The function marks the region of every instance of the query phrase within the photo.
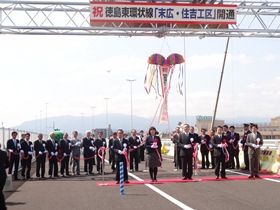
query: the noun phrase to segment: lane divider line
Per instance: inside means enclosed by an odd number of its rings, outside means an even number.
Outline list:
[[[145,186],[146,186],[157,193],[171,202],[181,208],[185,210],[195,210],[190,207],[186,205],[178,200],[171,196],[159,189],[150,184],[145,184]],[[140,181],[144,181],[144,180],[137,176],[133,174],[128,172],[128,175],[135,179],[135,180]],[[108,163],[110,162],[108,160],[104,160]]]

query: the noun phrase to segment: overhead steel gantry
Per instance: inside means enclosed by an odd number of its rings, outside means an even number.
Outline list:
[[[179,27],[175,24],[160,25],[151,23],[149,27],[139,25],[139,27],[131,27],[125,23],[121,24],[106,24],[96,27],[90,27],[90,12],[89,8],[90,4],[88,1],[82,2],[78,2],[62,1],[58,2],[36,1],[22,1],[0,0],[0,34],[45,35],[78,35],[101,36],[154,36],[158,37],[171,36],[196,36],[201,38],[208,37],[245,37],[268,38],[280,38],[280,2],[275,0],[268,1],[254,0],[180,0],[176,2],[184,3],[199,2],[209,4],[217,4],[221,3],[231,5],[237,5],[237,24],[232,24],[227,27],[218,27],[212,28],[208,25],[196,25],[196,27]]]

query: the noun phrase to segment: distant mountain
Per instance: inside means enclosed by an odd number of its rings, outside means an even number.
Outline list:
[[[93,117],[71,116],[68,115],[64,116],[48,117],[48,133],[52,131],[54,127],[55,128],[70,133],[75,130],[83,133],[87,130],[92,129],[93,125]],[[108,118],[110,124],[113,131],[115,131],[120,128],[126,132],[130,132],[131,128],[130,115],[118,114],[110,114]],[[234,124],[241,124],[246,122],[248,123],[252,122],[257,123],[261,123],[270,122],[270,118],[266,117],[249,117],[239,117],[234,119],[227,117],[223,118],[221,117],[216,118],[225,120],[225,123],[229,125]],[[137,131],[142,130],[146,131],[149,127],[153,118],[146,118],[137,116],[133,116],[133,123],[134,127]],[[13,128],[23,130],[35,132],[40,132],[40,120],[26,121],[19,125],[13,127]],[[106,128],[106,114],[101,114],[94,116],[94,128]],[[184,116],[178,116],[171,115],[169,118],[169,125],[171,131],[175,129],[179,122],[184,122]],[[169,130],[167,125],[165,124],[158,125],[158,118],[157,116],[153,124],[158,130],[165,132]],[[41,122],[41,132],[46,134],[46,119],[42,117]],[[195,125],[196,120],[196,116],[188,116],[188,123],[191,125]]]
[[[69,133],[75,130],[79,132],[84,132],[93,128],[93,117],[71,116],[67,115],[68,116],[64,116],[48,117],[48,133],[53,130],[53,128],[59,129]],[[131,120],[130,115],[118,114],[110,114],[108,117],[109,124],[110,124],[113,131],[115,131],[120,128],[126,132],[130,132],[131,128]],[[23,130],[36,132],[40,132],[40,126],[42,133],[46,133],[46,118],[41,118],[41,127],[40,124],[40,120],[35,120],[23,122],[22,124],[13,127],[13,128]],[[147,130],[151,123],[152,118],[146,118],[137,116],[133,116],[133,128],[137,130],[137,131],[142,130]],[[94,128],[106,128],[106,114],[102,114],[94,116]],[[178,122],[184,122],[184,116],[169,116],[170,124],[170,129],[173,131],[178,124]],[[158,125],[158,118],[157,116],[153,124],[158,130],[164,131],[164,132],[168,130],[168,126],[164,124]],[[195,117],[188,117],[190,125],[195,123]]]

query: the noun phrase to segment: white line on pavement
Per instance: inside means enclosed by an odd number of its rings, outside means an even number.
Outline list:
[[[179,201],[171,196],[167,194],[161,190],[157,188],[150,184],[146,184],[144,185],[156,192],[160,195],[162,196],[176,205],[185,210],[195,210],[190,207]],[[144,180],[135,175],[131,173],[128,173],[128,175],[132,177],[138,181],[144,181]],[[104,160],[108,163],[110,162],[108,160]]]
[[[167,194],[161,190],[157,188],[150,184],[145,184],[145,185],[165,198],[181,208],[187,210],[193,210],[192,208],[179,201],[171,196]],[[131,173],[128,173],[128,175],[139,181],[145,181],[135,175]]]
[[[280,183],[280,180],[273,179],[267,178],[261,178],[264,180],[275,182],[276,182]],[[249,174],[238,172],[233,171],[229,170],[226,170],[226,171],[237,174],[242,175],[247,175]]]

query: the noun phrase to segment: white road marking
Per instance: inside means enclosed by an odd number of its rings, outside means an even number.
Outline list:
[[[166,193],[150,184],[144,184],[148,187],[159,194],[179,207],[186,210],[193,210],[192,208],[179,201]],[[145,181],[135,175],[131,173],[128,173],[128,175],[132,177],[138,181]]]
[[[173,203],[179,207],[185,210],[195,210],[190,207],[179,201],[166,193],[150,184],[145,184],[145,186],[146,186],[154,191],[160,195]],[[128,175],[137,180],[138,181],[144,181],[144,180],[133,174],[128,172]],[[104,160],[108,163],[110,162],[108,160]]]
[[[280,180],[267,178],[261,178],[264,180],[275,182],[276,182],[280,183]],[[237,174],[242,175],[249,175],[249,174],[238,172],[232,171],[230,170],[226,170],[226,171]]]

